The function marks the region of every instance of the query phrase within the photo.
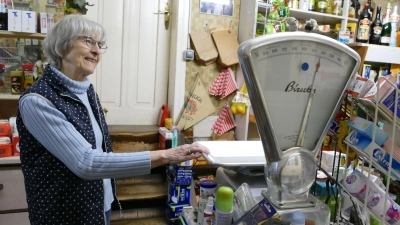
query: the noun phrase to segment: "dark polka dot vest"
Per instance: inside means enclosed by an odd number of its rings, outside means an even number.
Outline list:
[[[29,218],[32,225],[57,224],[105,224],[104,209],[104,193],[102,180],[85,180],[80,178],[71,172],[65,165],[42,146],[30,133],[24,125],[18,109],[17,118],[17,125],[20,137],[21,164],[25,180],[25,187],[27,198]],[[89,114],[83,103],[63,85],[60,78],[56,76],[49,66],[45,70],[43,76],[30,87],[21,97],[29,93],[36,93],[43,96],[53,103],[55,107],[65,115],[68,120],[85,139],[95,148],[95,138],[90,121]],[[103,133],[103,151],[112,152],[111,143],[108,130],[98,96],[95,92],[91,84],[88,90],[88,98],[95,117],[101,128]],[[115,193],[115,180],[112,179],[113,193]]]

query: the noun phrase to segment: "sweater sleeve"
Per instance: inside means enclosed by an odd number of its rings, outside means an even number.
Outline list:
[[[149,174],[151,168],[150,153],[149,151],[133,153],[108,153],[94,150],[91,145],[86,140],[65,117],[65,115],[58,110],[46,99],[39,95],[26,95],[19,101],[19,110],[25,126],[32,135],[50,152],[61,161],[75,174],[83,179],[93,180],[94,179],[119,178],[124,178],[141,175]]]

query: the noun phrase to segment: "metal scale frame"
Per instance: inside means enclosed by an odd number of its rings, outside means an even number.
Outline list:
[[[321,35],[301,32],[285,32],[255,38],[244,42],[239,46],[238,53],[240,65],[243,71],[244,79],[247,87],[257,126],[265,154],[266,164],[264,169],[268,190],[261,193],[279,210],[290,210],[302,208],[314,208],[317,201],[315,197],[308,192],[315,178],[318,151],[338,110],[345,96],[345,93],[355,78],[360,64],[360,56],[353,50],[347,46],[333,39]]]

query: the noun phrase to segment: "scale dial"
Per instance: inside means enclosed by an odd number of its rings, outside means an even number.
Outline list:
[[[321,35],[299,32],[289,32],[263,36],[250,40],[241,44],[239,48],[239,56],[255,117],[266,155],[267,161],[277,161],[283,157],[282,152],[293,147],[301,147],[308,150],[313,151],[318,149],[344,97],[344,92],[349,86],[355,77],[360,61],[359,55],[348,47],[330,38]],[[298,146],[301,130],[304,135],[304,141]],[[310,106],[307,117],[305,116],[308,104]],[[303,119],[307,121],[306,125],[302,127]]]

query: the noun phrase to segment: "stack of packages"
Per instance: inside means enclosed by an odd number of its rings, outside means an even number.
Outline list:
[[[0,120],[0,157],[8,157],[13,155],[15,156],[19,156],[20,154],[19,148],[18,144],[19,140],[18,132],[16,128],[15,117],[11,117],[10,121],[6,120]]]
[[[168,186],[167,209],[166,215],[168,224],[177,224],[184,208],[186,207],[190,207],[190,192],[192,181],[193,168],[192,163],[182,162],[184,163],[178,164],[170,165],[166,167],[166,171]]]

